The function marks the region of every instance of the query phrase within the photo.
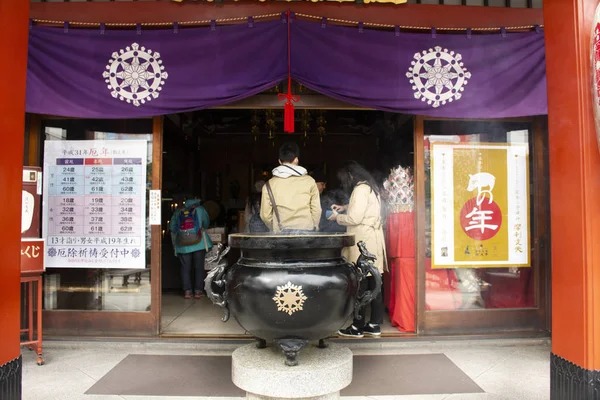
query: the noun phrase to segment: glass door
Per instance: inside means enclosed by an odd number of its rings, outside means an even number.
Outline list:
[[[547,174],[545,135],[539,122],[533,119],[488,121],[435,120],[418,118],[416,126],[417,171],[418,237],[424,239],[417,243],[419,277],[418,332],[424,334],[467,334],[546,330],[547,291],[546,284],[549,268],[546,248],[548,219]]]
[[[149,225],[149,190],[160,189],[160,177],[162,153],[162,118],[131,120],[88,120],[50,118],[42,120],[40,132],[40,154],[44,154],[44,142],[64,141],[64,145],[51,145],[65,148],[65,158],[56,158],[56,166],[44,171],[50,178],[48,185],[59,186],[48,192],[61,195],[49,197],[47,232],[61,224],[62,231],[51,237],[58,244],[52,255],[60,256],[63,250],[64,264],[73,261],[73,268],[63,264],[48,268],[44,277],[44,329],[50,335],[95,335],[108,336],[157,335],[160,310],[159,288],[160,246],[160,226]],[[144,154],[144,158],[134,158],[127,152],[134,147]],[[63,241],[72,247],[62,249]],[[42,164],[54,165],[49,161]]]

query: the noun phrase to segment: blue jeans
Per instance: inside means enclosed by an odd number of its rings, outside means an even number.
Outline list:
[[[205,250],[200,250],[190,253],[179,254],[179,259],[181,263],[181,276],[184,292],[192,291],[191,271],[193,265],[195,278],[194,293],[203,292],[204,288],[204,280],[205,272],[204,268],[206,252]]]

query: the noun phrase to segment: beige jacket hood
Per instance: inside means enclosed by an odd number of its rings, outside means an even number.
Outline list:
[[[281,164],[272,170],[273,176],[279,177],[284,179],[295,176],[302,176],[307,175],[308,171],[304,167],[296,165],[286,164]]]

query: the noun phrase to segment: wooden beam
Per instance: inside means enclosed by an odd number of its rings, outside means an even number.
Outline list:
[[[551,231],[552,299],[552,353],[566,362],[550,365],[553,381],[551,387],[552,399],[569,398],[576,389],[566,389],[573,387],[593,393],[592,383],[584,380],[581,385],[574,385],[567,373],[562,373],[561,366],[569,364],[568,368],[586,374],[580,367],[590,370],[600,370],[600,290],[600,228],[600,204],[598,200],[600,196],[600,160],[595,124],[593,91],[598,86],[590,79],[593,71],[590,59],[592,32],[595,27],[594,16],[598,2],[594,0],[553,0],[544,2],[544,15],[551,23],[545,33],[548,100],[548,141]],[[573,205],[566,213],[561,204]],[[565,76],[572,77],[565,81]]]
[[[426,181],[425,170],[424,118],[418,115],[414,117],[413,133],[414,153],[414,180],[415,210],[413,215],[415,226],[415,238],[425,238],[427,228],[426,213],[426,193],[425,186],[428,182]],[[417,335],[423,331],[426,325],[426,312],[425,314],[426,297],[425,263],[426,249],[425,240],[417,240],[415,246],[416,279],[415,298],[415,312],[416,318],[415,322]]]
[[[325,17],[393,25],[450,27],[455,28],[481,28],[543,24],[543,13],[541,9],[516,9],[497,7],[472,7],[440,5],[406,4],[401,5],[385,4],[366,4],[359,7],[349,3],[297,3],[242,1],[235,3],[214,4],[205,2],[191,3],[179,3],[160,1],[142,2],[79,2],[57,3],[31,3],[31,18],[41,20],[98,23],[154,23],[198,21],[281,13],[290,10],[299,13]]]
[[[21,398],[21,373],[19,326],[20,322],[20,260],[22,170],[24,155],[25,99],[27,61],[29,1],[15,0],[0,0],[0,45],[11,61],[0,63],[0,76],[4,76],[0,101],[0,130],[2,137],[2,157],[0,157],[0,218],[2,225],[0,232],[0,315],[0,373],[2,380],[0,387],[0,398]]]
[[[32,166],[41,166],[41,147],[42,149],[41,141],[42,143],[41,119],[40,115],[34,114],[29,114],[29,126],[28,133],[29,137],[28,152],[28,160],[27,165]]]
[[[300,100],[294,104],[294,109],[350,110],[365,110],[367,109],[347,103],[322,95],[310,94],[312,95],[300,95]],[[232,103],[217,107],[214,109],[283,109],[284,102],[275,94],[260,94]]]
[[[162,265],[162,238],[161,225],[152,225],[151,230],[151,313],[153,317],[153,322],[152,333],[157,336],[160,332],[160,324],[162,293],[161,289]],[[162,179],[163,141],[164,125],[162,116],[153,117],[152,167],[152,172],[151,181],[152,189],[157,190],[162,190]]]

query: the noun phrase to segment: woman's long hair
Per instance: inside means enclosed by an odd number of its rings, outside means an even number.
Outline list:
[[[379,186],[371,174],[363,167],[355,161],[347,161],[338,171],[337,176],[346,192],[350,194],[358,182],[365,182],[378,197],[380,196],[380,191]]]

